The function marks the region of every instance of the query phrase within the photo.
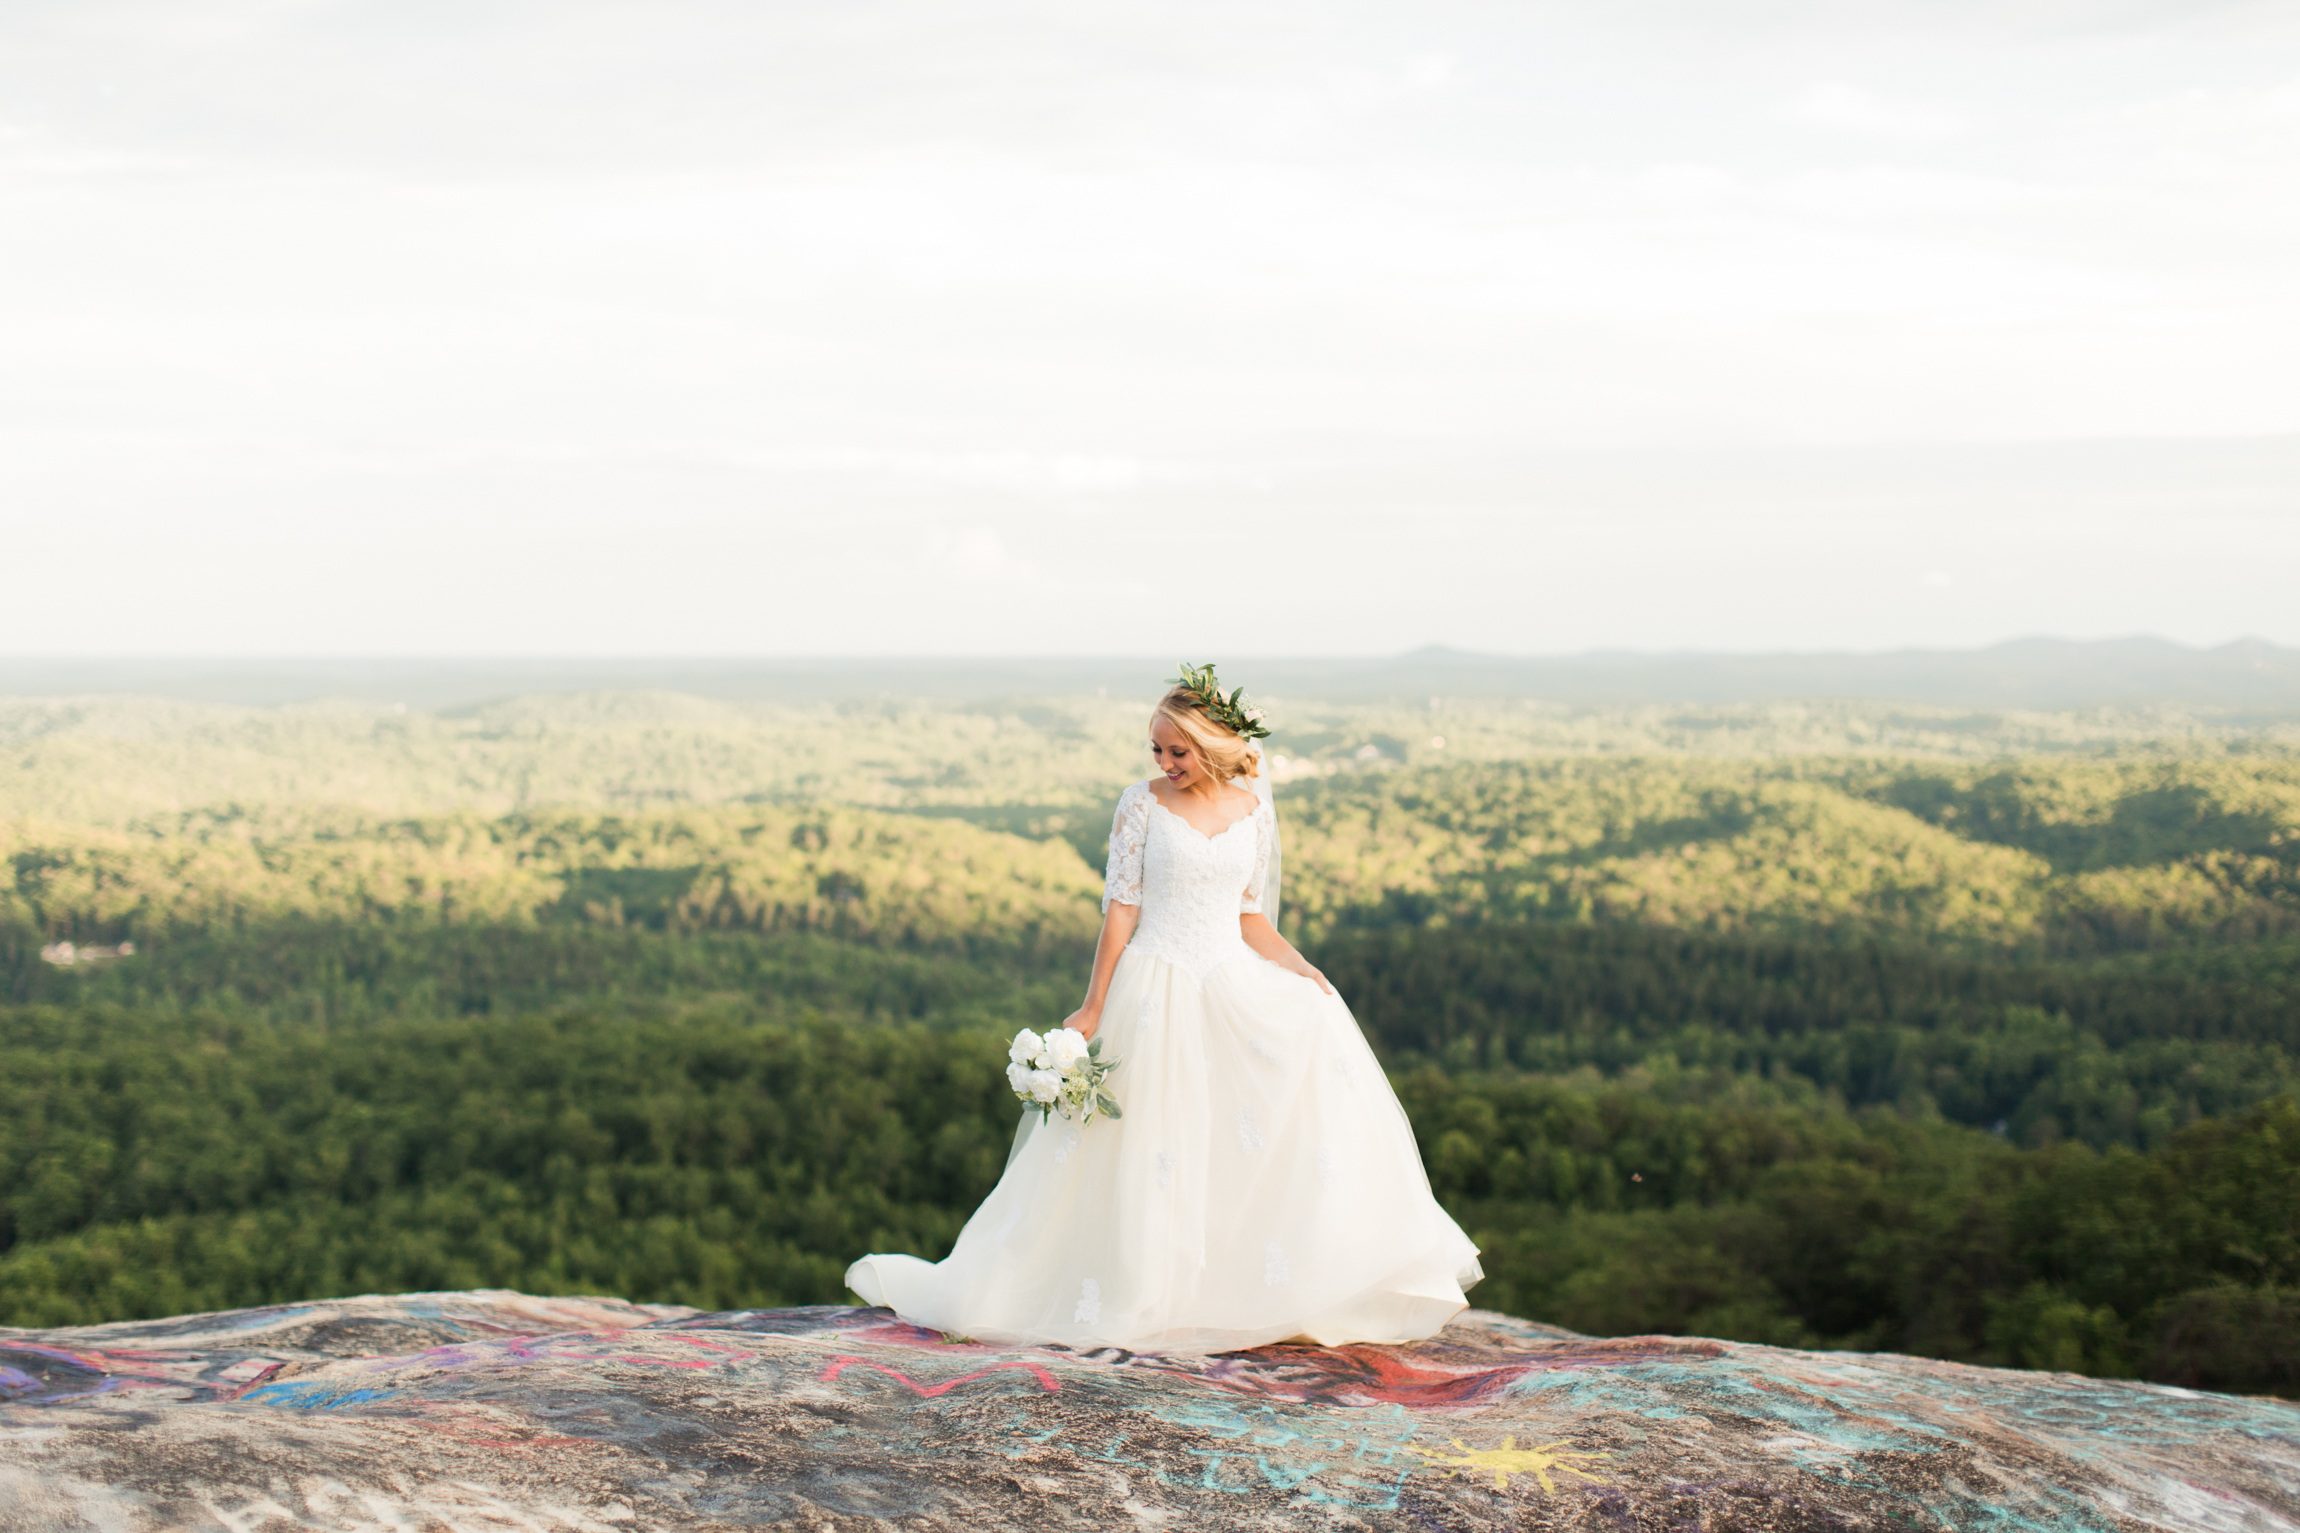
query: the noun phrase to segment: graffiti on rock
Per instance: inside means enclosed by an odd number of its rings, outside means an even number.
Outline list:
[[[1556,1492],[1552,1473],[1570,1474],[1601,1484],[1604,1478],[1565,1461],[1575,1459],[1600,1460],[1611,1456],[1606,1451],[1586,1452],[1569,1449],[1565,1440],[1519,1449],[1513,1435],[1504,1435],[1497,1447],[1473,1449],[1457,1438],[1451,1441],[1456,1453],[1450,1456],[1428,1449],[1416,1449],[1430,1465],[1453,1468],[1457,1472],[1484,1472],[1492,1474],[1496,1490],[1507,1490],[1510,1475],[1534,1476],[1547,1494]]]
[[[1019,1370],[1032,1375],[1046,1392],[1058,1392],[1061,1386],[1046,1368],[1029,1362],[1003,1362],[930,1386],[919,1383],[903,1372],[883,1364],[852,1356],[843,1356],[834,1360],[819,1376],[822,1382],[832,1383],[849,1368],[858,1367],[885,1375],[901,1383],[922,1399],[936,1399],[961,1385],[992,1377],[1006,1370]]]
[[[1404,1347],[1273,1347],[1214,1357],[986,1345],[904,1325],[884,1311],[838,1307],[721,1313],[485,1292],[362,1299],[51,1332],[0,1332],[0,1527],[58,1527],[47,1508],[130,1533],[243,1527],[510,1526],[664,1530],[840,1520],[1090,1529],[1157,1519],[1231,1528],[1370,1527],[1675,1526],[2243,1529],[2300,1526],[2300,1409],[2285,1403],[1882,1356],[1810,1353],[1659,1336],[1602,1341],[1473,1311],[1430,1342]]]

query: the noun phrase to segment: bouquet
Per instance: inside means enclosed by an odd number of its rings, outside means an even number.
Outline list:
[[[1115,1119],[1123,1116],[1119,1105],[1103,1084],[1118,1061],[1101,1058],[1102,1039],[1088,1041],[1074,1029],[1066,1027],[1039,1034],[1027,1029],[1018,1032],[1010,1047],[1007,1077],[1018,1098],[1041,1111],[1042,1122],[1057,1113],[1084,1126],[1099,1113]]]

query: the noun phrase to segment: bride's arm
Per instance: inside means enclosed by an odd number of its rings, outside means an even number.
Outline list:
[[[1257,911],[1240,915],[1241,935],[1246,944],[1256,953],[1283,968],[1313,980],[1327,993],[1333,993],[1333,988],[1322,973],[1303,958],[1296,949],[1278,933],[1267,917]]]
[[[1098,1030],[1109,984],[1116,965],[1139,923],[1140,906],[1113,902],[1105,912],[1094,960],[1087,995],[1082,1006],[1067,1019],[1064,1025],[1074,1029],[1090,1040]]]

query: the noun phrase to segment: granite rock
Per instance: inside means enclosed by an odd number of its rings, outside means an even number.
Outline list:
[[[1276,1347],[1212,1358],[982,1346],[909,1327],[882,1310],[815,1308],[723,1313],[486,1291],[354,1299],[46,1332],[0,1330],[0,1526],[10,1530],[521,1530],[526,1533],[785,1528],[1607,1530],[2165,1529],[2300,1533],[2300,1405],[2061,1375],[1981,1369],[1890,1355],[1818,1353],[1663,1336],[1599,1340],[1474,1310],[1429,1342],[1401,1347]]]

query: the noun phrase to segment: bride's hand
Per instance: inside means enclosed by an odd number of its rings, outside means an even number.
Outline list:
[[[1321,971],[1304,961],[1298,972],[1317,983],[1321,990],[1329,995],[1335,993],[1334,988]]]
[[[1082,1007],[1067,1018],[1063,1025],[1078,1032],[1089,1041],[1093,1039],[1099,1027],[1100,1017],[1100,1010]]]

